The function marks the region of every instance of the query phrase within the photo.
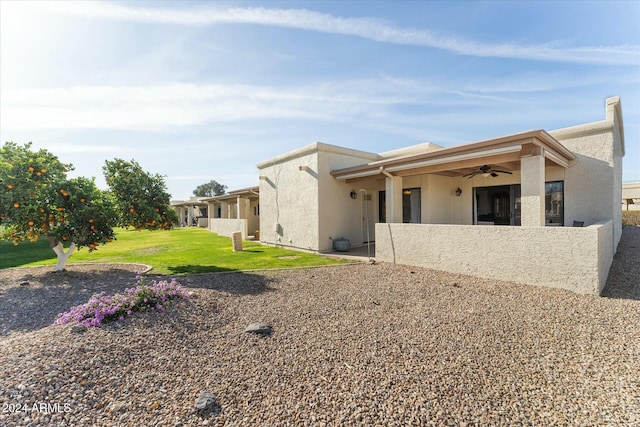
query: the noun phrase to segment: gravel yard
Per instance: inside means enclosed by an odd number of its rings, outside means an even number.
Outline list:
[[[50,326],[57,314],[85,301],[95,292],[114,293],[133,284],[136,266],[72,266],[63,274],[46,273],[50,268],[0,270],[0,425],[144,426],[245,425],[512,425],[639,426],[640,416],[640,227],[626,227],[603,297],[577,295],[566,291],[520,285],[391,264],[366,264],[278,271],[184,276],[178,280],[195,293],[191,300],[176,304],[164,313],[144,313],[82,333],[72,333],[70,326]],[[263,337],[242,332],[250,322],[272,324],[273,334]],[[207,390],[216,398],[212,409],[201,412],[193,408],[197,396]]]

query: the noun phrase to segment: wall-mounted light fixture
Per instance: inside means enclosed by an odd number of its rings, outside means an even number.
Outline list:
[[[259,180],[263,180],[261,181],[267,180],[267,176],[261,175],[259,176]]]
[[[459,197],[461,196],[462,192],[462,190],[458,187],[455,192],[456,196]]]
[[[411,189],[405,189],[404,191],[403,189],[403,194],[406,195],[411,195],[412,192]]]
[[[308,171],[310,170],[309,166],[305,165],[301,166],[299,166],[299,171]]]
[[[354,190],[353,189],[350,193],[350,197],[355,200],[357,197],[357,192]]]

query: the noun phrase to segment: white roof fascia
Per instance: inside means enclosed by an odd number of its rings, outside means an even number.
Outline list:
[[[380,156],[374,153],[347,148],[320,142],[316,142],[274,157],[258,163],[256,168],[261,169],[301,157],[310,154],[321,152],[326,152],[362,158],[364,160],[379,160]]]

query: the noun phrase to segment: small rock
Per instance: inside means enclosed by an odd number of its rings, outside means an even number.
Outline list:
[[[251,333],[262,335],[267,335],[271,334],[272,330],[271,326],[266,324],[257,322],[258,323],[252,323],[247,326],[244,332]]]
[[[87,327],[86,326],[81,324],[76,324],[78,325],[73,325],[70,330],[72,334],[73,333],[77,333],[75,334],[82,333],[83,333],[87,331]]]
[[[123,410],[127,407],[127,402],[117,401],[111,404],[108,409],[112,413],[116,413]]]
[[[215,398],[213,394],[209,392],[203,391],[198,397],[195,402],[195,408],[199,410],[203,410],[212,409],[216,405]]]

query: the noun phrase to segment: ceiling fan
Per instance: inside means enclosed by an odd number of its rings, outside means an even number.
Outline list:
[[[488,176],[497,177],[499,173],[512,174],[512,172],[502,170],[494,169],[490,166],[488,165],[484,165],[480,167],[475,171],[470,173],[462,176],[469,178],[467,179],[470,179],[477,175],[481,174],[486,177]]]

